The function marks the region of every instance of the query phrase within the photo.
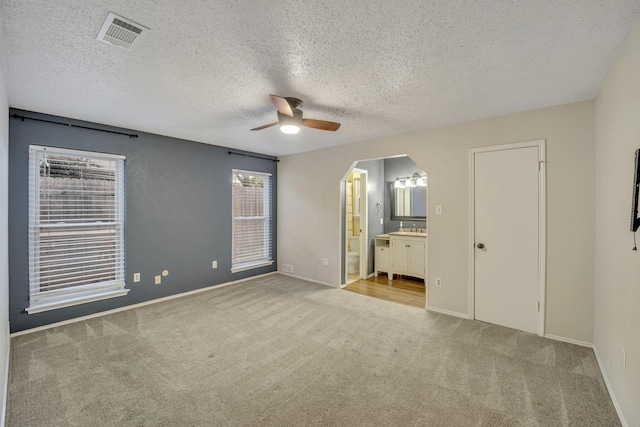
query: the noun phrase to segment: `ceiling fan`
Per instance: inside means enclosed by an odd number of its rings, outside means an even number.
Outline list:
[[[300,99],[291,97],[282,97],[274,95],[270,95],[271,100],[277,109],[278,121],[251,129],[251,131],[260,130],[280,124],[280,130],[286,134],[296,134],[300,131],[300,126],[304,126],[322,130],[333,131],[337,131],[342,124],[335,122],[312,119],[303,119],[303,112],[299,109],[303,104]]]

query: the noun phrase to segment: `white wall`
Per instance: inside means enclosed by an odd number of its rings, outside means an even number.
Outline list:
[[[337,286],[340,281],[339,181],[353,161],[407,153],[429,176],[429,282],[440,276],[444,282],[441,288],[429,287],[429,303],[434,307],[463,314],[467,314],[469,274],[468,268],[469,228],[468,149],[475,147],[543,139],[547,139],[547,206],[548,216],[547,243],[547,333],[558,336],[591,343],[592,337],[593,314],[594,198],[594,105],[592,100],[442,128],[423,131],[397,137],[355,143],[281,158],[278,173],[278,249],[279,270],[283,262],[294,266],[294,274]],[[435,216],[432,211],[437,204],[443,205],[443,216]],[[329,266],[320,266],[320,257],[329,257]]]
[[[640,23],[628,37],[596,100],[595,106],[596,134],[596,234],[594,346],[604,375],[608,380],[614,399],[618,404],[628,425],[640,427],[640,251],[632,251],[633,243],[630,225],[631,198],[634,151],[640,147]],[[627,350],[627,364],[626,373],[622,368],[622,348]]]
[[[3,41],[3,24],[0,18],[0,397],[2,401],[0,407],[5,408],[4,394],[6,379],[5,367],[8,359],[8,275],[8,106],[6,92]],[[0,425],[4,425],[4,414],[2,410]]]

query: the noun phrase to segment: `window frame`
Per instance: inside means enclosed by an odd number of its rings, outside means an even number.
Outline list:
[[[272,210],[273,204],[273,179],[271,173],[238,169],[232,169],[232,178],[231,182],[232,186],[231,206],[232,226],[232,235],[231,244],[232,248],[231,259],[231,272],[234,273],[271,265],[274,263],[273,256],[273,246],[274,242],[273,233],[273,214]],[[246,217],[240,216],[236,217],[233,212],[235,201],[234,181],[237,174],[245,174],[262,177],[264,182],[263,189],[263,215],[259,217]],[[236,249],[235,245],[236,239],[236,221],[251,220],[264,219],[265,225],[263,233],[265,237],[263,253],[264,255],[261,259],[247,262],[238,262],[235,258]]]
[[[33,314],[65,307],[126,295],[129,291],[125,286],[125,168],[126,156],[86,151],[34,145],[29,145],[29,189],[28,200],[29,218],[28,222],[29,234],[29,307],[25,309],[28,314]],[[113,222],[98,221],[92,222],[62,222],[58,224],[44,224],[40,222],[41,199],[40,194],[41,177],[40,170],[40,159],[46,154],[115,162],[115,192],[113,209],[115,218]],[[83,284],[52,290],[41,291],[40,272],[40,236],[43,231],[50,230],[56,227],[70,229],[77,227],[87,230],[100,227],[107,230],[113,226],[114,232],[114,259],[115,279],[96,283]]]

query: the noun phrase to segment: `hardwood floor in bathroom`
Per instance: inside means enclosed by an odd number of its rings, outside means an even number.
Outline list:
[[[375,277],[365,280],[358,280],[348,284],[344,289],[345,290],[360,294],[393,302],[425,309],[426,294],[426,290],[424,281],[405,277],[401,278],[397,278],[390,283],[386,275],[379,275],[376,279]]]

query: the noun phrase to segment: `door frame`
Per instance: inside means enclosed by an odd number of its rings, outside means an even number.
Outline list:
[[[368,187],[367,189],[368,181],[368,171],[360,169],[354,168],[353,171],[358,172],[362,177],[364,174],[364,179],[360,179],[360,198],[361,196],[360,205],[360,224],[361,228],[360,235],[360,251],[359,249],[360,256],[359,265],[360,279],[366,279],[368,276],[368,260],[369,256],[368,252],[369,248],[368,235]]]
[[[543,337],[545,332],[546,282],[546,157],[546,140],[535,140],[531,141],[474,148],[469,149],[469,269],[468,311],[470,319],[475,319],[475,164],[474,160],[477,153],[536,147],[538,151],[538,216],[539,220],[538,235],[538,335]]]
[[[342,264],[345,268],[340,287],[348,286],[347,249],[348,241],[346,221],[347,210],[346,207],[346,201],[347,193],[346,188],[348,177],[352,172],[355,172],[364,175],[365,179],[360,179],[360,201],[361,205],[360,218],[360,226],[362,231],[360,231],[359,268],[360,279],[364,279],[368,278],[368,260],[369,256],[368,231],[368,198],[367,191],[368,171],[354,167],[357,163],[356,161],[347,172],[340,184],[344,186],[344,194],[341,195],[341,199],[345,205],[341,213],[341,221],[344,228],[341,248],[342,258]]]

